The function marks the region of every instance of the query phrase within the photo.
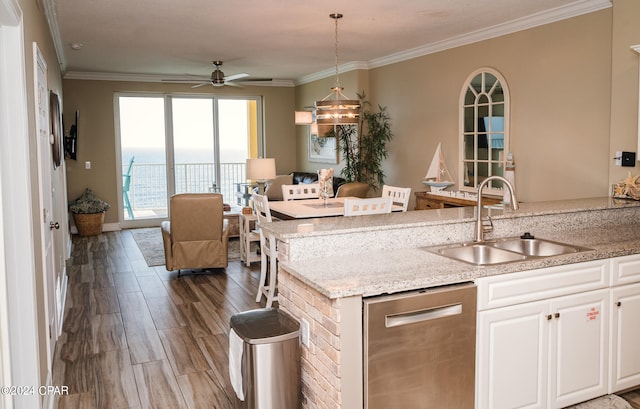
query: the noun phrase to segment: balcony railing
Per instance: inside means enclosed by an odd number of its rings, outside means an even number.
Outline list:
[[[215,192],[222,194],[225,203],[236,204],[236,184],[246,182],[245,162],[240,163],[220,163],[221,176],[216,179],[214,163],[201,163],[175,164],[175,175],[176,193],[192,193]],[[167,173],[165,164],[138,164],[134,163],[131,170],[131,181],[128,195],[134,215],[141,210],[158,210],[165,209],[165,216],[167,205]],[[123,175],[127,169],[123,167]]]

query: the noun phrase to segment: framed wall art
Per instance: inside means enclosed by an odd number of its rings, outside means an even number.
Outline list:
[[[334,164],[338,164],[338,141],[335,136],[327,137],[319,137],[318,135],[310,133],[309,135],[308,158],[309,162],[314,162]]]

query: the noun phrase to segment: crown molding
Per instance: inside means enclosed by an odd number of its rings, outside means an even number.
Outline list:
[[[334,68],[330,68],[308,75],[301,77],[294,81],[295,85],[300,85],[308,83],[329,77],[335,76],[336,72],[335,67]],[[372,68],[368,62],[359,61],[361,62],[352,62],[343,64],[338,66],[339,72],[343,73],[355,70],[364,69],[368,69]]]
[[[569,4],[508,22],[441,41],[414,48],[365,62],[350,63],[342,65],[341,72],[345,72],[355,69],[370,69],[392,64],[439,52],[509,34],[571,18],[612,7],[612,0],[580,0]],[[295,81],[296,86],[335,75],[335,69],[322,71],[302,77]]]
[[[57,58],[60,66],[61,72],[64,72],[66,68],[66,60],[64,54],[64,46],[60,32],[56,10],[56,5],[55,0],[41,0],[44,7],[44,12],[49,28]]]
[[[172,75],[148,74],[115,73],[105,72],[93,72],[69,71],[64,74],[63,79],[106,81],[139,82],[149,82],[198,84],[203,81],[195,79],[188,82],[189,78]],[[254,82],[248,81],[234,81],[237,85],[250,86],[285,87],[294,87],[294,82],[290,80],[275,79],[271,81],[258,81]]]

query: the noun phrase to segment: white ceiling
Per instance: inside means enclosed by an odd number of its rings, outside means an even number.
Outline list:
[[[267,77],[299,84],[335,73],[335,25],[329,14],[336,11],[345,15],[339,21],[338,38],[341,70],[379,66],[409,58],[610,7],[611,0],[402,0],[392,2],[385,0],[318,1],[286,0],[115,0],[101,1],[79,0],[43,0],[58,55],[66,78],[101,78],[155,80],[190,74],[208,76],[213,69],[211,60],[222,60],[225,74],[247,73],[254,77]],[[70,47],[75,42],[84,46],[77,52]]]

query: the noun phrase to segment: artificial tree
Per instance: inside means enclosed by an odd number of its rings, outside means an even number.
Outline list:
[[[378,105],[378,112],[371,110],[369,102],[364,100],[365,94],[358,94],[362,107],[359,125],[342,125],[334,127],[334,133],[338,138],[345,164],[340,174],[349,182],[362,182],[377,190],[384,184],[384,172],[382,168],[382,161],[388,157],[386,146],[393,136],[390,125],[390,119],[385,107]]]

